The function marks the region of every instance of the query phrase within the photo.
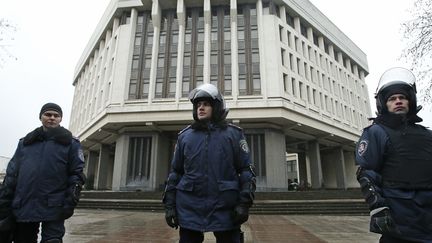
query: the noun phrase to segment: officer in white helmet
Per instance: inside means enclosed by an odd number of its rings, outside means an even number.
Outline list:
[[[217,243],[243,243],[242,233],[240,229],[241,225],[247,221],[249,216],[249,209],[253,204],[256,181],[249,150],[245,137],[241,128],[229,123],[225,120],[228,112],[222,95],[213,84],[203,84],[190,92],[189,98],[193,106],[192,114],[194,122],[179,133],[174,155],[171,164],[171,170],[168,176],[163,200],[165,207],[165,218],[168,225],[179,230],[180,243],[203,243],[205,232],[213,232]]]
[[[364,197],[369,206],[371,219],[370,224],[370,232],[381,234],[380,243],[432,242],[432,131],[418,124],[422,119],[416,115],[420,109],[417,105],[415,81],[415,77],[410,70],[399,67],[388,69],[381,77],[376,92],[377,117],[373,119],[373,124],[365,128],[357,144],[356,163],[358,165],[357,176]]]

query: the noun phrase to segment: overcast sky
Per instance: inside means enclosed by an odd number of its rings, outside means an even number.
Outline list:
[[[0,156],[12,157],[16,147],[18,139],[40,125],[38,114],[41,106],[47,102],[56,102],[63,108],[64,114],[62,125],[68,127],[73,96],[73,73],[77,62],[110,0],[80,0],[68,1],[60,0],[18,1],[10,0],[0,2],[0,18],[6,18],[17,26],[15,40],[8,49],[18,60],[6,59],[6,63],[0,61],[0,132]],[[406,64],[398,61],[403,45],[401,40],[400,23],[407,18],[407,9],[413,1],[375,0],[310,0],[314,4],[356,44],[367,54],[370,74],[365,78],[369,87],[371,98],[381,74],[387,69],[393,66],[406,66]],[[432,127],[432,119],[429,106],[420,114],[426,120],[423,124]],[[373,107],[375,102],[371,100]]]

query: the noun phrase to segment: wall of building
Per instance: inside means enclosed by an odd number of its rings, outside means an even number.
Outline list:
[[[191,74],[185,72],[184,54],[195,55],[186,49],[187,36],[195,36],[188,27],[188,14],[190,1],[128,1],[112,0],[78,63],[74,77],[75,91],[70,124],[71,131],[79,136],[87,153],[88,173],[95,189],[130,190],[136,189],[149,190],[161,189],[169,167],[170,153],[178,131],[191,122],[191,106],[186,93],[202,82],[214,82],[222,88],[230,111],[228,119],[245,128],[246,135],[251,131],[260,131],[264,138],[266,176],[259,177],[258,185],[261,190],[285,190],[287,186],[286,161],[285,152],[294,152],[298,154],[300,180],[310,183],[313,188],[340,188],[357,187],[353,173],[355,169],[353,153],[354,145],[363,127],[367,125],[370,109],[365,80],[368,70],[366,57],[361,50],[307,0],[264,1],[249,1],[247,7],[233,0],[221,11],[221,2],[206,0],[196,6],[202,14],[197,34],[203,49],[197,50],[202,61],[197,79],[187,83]],[[134,138],[140,137],[152,137],[149,162],[150,173],[135,186],[127,181],[131,176],[131,151],[130,143]],[[223,75],[232,81],[223,83],[214,78],[215,58],[221,45],[214,42],[216,34],[230,40],[223,50],[227,55],[229,65],[219,66],[231,73]],[[172,62],[168,69],[171,76],[174,70],[176,83],[161,81],[161,73],[168,60]],[[133,93],[135,82],[141,76],[148,77],[147,83],[140,83],[144,93]],[[228,20],[222,32],[213,26],[215,22]],[[174,36],[179,43],[175,46],[164,45]],[[167,95],[160,91],[158,84],[168,90]],[[142,56],[137,48],[145,48],[146,56]],[[167,31],[167,24],[173,28],[172,32]],[[247,48],[257,43],[257,49]],[[245,84],[246,79],[251,80],[251,84]],[[243,85],[252,85],[246,90]]]

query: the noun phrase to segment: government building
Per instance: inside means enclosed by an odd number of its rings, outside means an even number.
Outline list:
[[[192,122],[192,106],[187,94],[201,83],[215,84],[223,94],[229,109],[227,120],[242,127],[248,142],[257,178],[257,191],[287,191],[289,181],[298,180],[300,187],[316,189],[338,189],[357,188],[354,157],[355,144],[372,113],[365,78],[369,74],[366,54],[308,0],[111,0],[81,56],[73,76],[74,96],[69,129],[81,140],[86,160],[87,189],[121,191],[157,191],[162,189],[168,173],[178,133]]]

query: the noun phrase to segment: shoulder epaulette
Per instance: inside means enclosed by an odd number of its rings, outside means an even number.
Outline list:
[[[239,130],[244,130],[242,128],[234,124],[230,123],[229,122],[228,126],[235,128]]]
[[[378,125],[374,123],[372,124],[371,124],[363,128],[363,130],[364,130],[368,129],[374,125]]]
[[[191,128],[191,125],[188,125],[188,126],[181,130],[178,134],[179,135],[186,131],[187,130]]]

